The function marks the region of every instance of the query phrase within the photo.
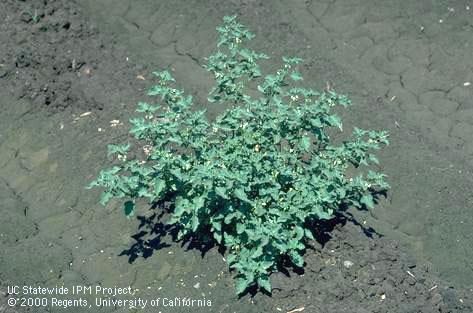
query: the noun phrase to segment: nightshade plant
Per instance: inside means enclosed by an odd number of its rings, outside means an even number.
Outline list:
[[[206,69],[214,75],[217,85],[210,91],[209,102],[230,106],[213,121],[208,121],[204,110],[194,110],[192,97],[174,87],[175,81],[167,71],[153,73],[159,82],[148,91],[148,96],[158,96],[157,103],[139,103],[137,111],[145,115],[129,120],[133,126],[130,132],[142,142],[146,153],[144,158],[127,159],[130,144],[109,145],[109,155],[117,155],[119,165],[103,171],[89,187],[99,186],[105,188],[100,201],[105,205],[112,197],[127,198],[126,215],[133,212],[135,199],[147,198],[150,203],[172,198],[172,215],[167,222],[179,228],[178,240],[209,231],[214,241],[227,248],[229,265],[236,273],[236,287],[238,295],[255,285],[271,293],[270,274],[276,271],[285,258],[298,268],[304,265],[303,254],[308,240],[314,239],[308,222],[320,219],[329,219],[342,207],[374,207],[373,192],[388,188],[384,175],[370,170],[365,173],[354,168],[379,162],[371,152],[388,143],[386,132],[355,128],[351,137],[338,145],[331,144],[327,130],[331,128],[342,130],[341,119],[330,110],[339,105],[346,107],[352,103],[348,98],[331,90],[316,91],[295,85],[304,80],[296,66],[303,61],[299,58],[283,57],[283,66],[274,73],[262,77],[258,61],[269,57],[242,46],[255,36],[233,17],[226,16],[223,26],[216,28],[220,35],[217,52],[209,57]],[[256,82],[258,97],[248,95],[248,84]]]

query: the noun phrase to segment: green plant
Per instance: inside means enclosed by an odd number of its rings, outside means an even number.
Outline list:
[[[40,21],[41,17],[39,14],[37,9],[36,8],[33,12],[33,14],[31,11],[27,12],[27,13],[31,19],[33,23],[37,24]]]
[[[32,14],[32,19],[34,23],[38,23],[40,19],[40,15],[39,17],[37,10],[35,10],[33,16]]]
[[[126,214],[132,214],[136,198],[147,198],[151,203],[164,199],[173,199],[172,216],[168,222],[179,227],[179,239],[209,231],[216,242],[227,248],[229,266],[236,271],[236,288],[239,295],[249,287],[256,285],[271,292],[270,274],[277,270],[283,259],[288,257],[296,267],[302,267],[306,241],[314,238],[308,222],[319,219],[330,219],[342,206],[373,207],[375,190],[388,188],[382,173],[355,171],[359,166],[379,162],[371,152],[388,143],[386,132],[369,131],[355,128],[352,137],[338,145],[331,144],[328,129],[333,128],[343,129],[340,117],[330,111],[335,105],[348,106],[351,102],[344,96],[331,91],[320,92],[294,85],[303,79],[297,68],[302,59],[283,57],[283,68],[263,78],[257,61],[268,57],[242,46],[244,42],[255,37],[233,17],[224,17],[224,25],[216,29],[220,34],[217,52],[209,57],[206,69],[213,74],[217,83],[210,93],[209,102],[232,104],[212,122],[206,119],[205,110],[192,110],[192,98],[172,86],[175,81],[167,71],[153,73],[159,82],[147,92],[149,96],[160,96],[159,104],[139,103],[137,111],[145,115],[129,120],[133,126],[130,132],[145,143],[146,154],[144,158],[127,159],[130,144],[109,146],[109,154],[119,155],[120,164],[101,172],[99,177],[88,187],[105,187],[101,200],[104,205],[112,197],[127,197]],[[253,81],[260,81],[257,85],[258,98],[248,95],[248,84]]]

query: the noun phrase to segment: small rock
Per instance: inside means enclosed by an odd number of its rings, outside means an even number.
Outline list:
[[[2,78],[6,77],[9,73],[10,72],[6,69],[0,68],[0,78]]]
[[[353,262],[349,260],[345,260],[343,263],[343,266],[348,269],[352,267],[354,264]]]
[[[432,305],[436,305],[442,302],[443,298],[442,297],[439,293],[435,293],[432,297],[430,301]]]
[[[416,284],[417,282],[416,278],[411,276],[408,276],[406,280],[409,285],[411,285],[411,286]]]

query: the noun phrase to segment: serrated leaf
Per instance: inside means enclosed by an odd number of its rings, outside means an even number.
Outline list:
[[[299,267],[303,267],[304,263],[303,257],[297,252],[295,251],[291,251],[290,255],[289,255],[291,260],[295,266]]]
[[[198,228],[200,223],[199,221],[198,214],[196,213],[192,215],[191,222],[192,231],[195,232]]]
[[[163,88],[159,86],[154,86],[150,88],[147,93],[148,96],[152,96],[159,95],[163,92]]]
[[[122,154],[126,154],[131,146],[129,144],[117,145],[115,145],[111,144],[107,146],[108,150],[107,156],[109,156],[116,153]]]
[[[303,239],[304,235],[304,229],[302,227],[298,226],[296,226],[294,230],[295,230],[296,235],[296,239],[300,241],[301,240]]]
[[[309,238],[311,240],[315,240],[315,239],[311,230],[307,229],[304,230],[305,237]]]
[[[151,197],[153,196],[148,190],[146,187],[143,187],[139,189],[137,195],[139,197]]]
[[[299,81],[304,79],[303,78],[300,73],[296,71],[292,71],[290,75],[291,79],[295,81]]]
[[[153,75],[159,78],[163,81],[175,81],[174,79],[168,71],[164,70],[165,71],[158,71],[152,72]]]
[[[243,234],[241,233],[245,232],[245,225],[241,223],[237,223],[236,226],[237,235],[238,234]]]
[[[256,259],[260,257],[262,254],[263,256],[263,248],[260,246],[258,247],[252,251],[251,257],[254,259]]]
[[[193,199],[193,208],[194,212],[198,212],[200,209],[204,207],[206,198],[205,195],[202,195],[198,197]]]
[[[370,161],[376,164],[379,164],[379,161],[377,157],[371,154],[368,156],[368,157]]]
[[[268,276],[262,276],[257,279],[257,282],[259,286],[268,292],[271,293],[272,287],[271,289],[271,284]]]
[[[329,126],[335,126],[340,128],[341,129],[342,129],[342,125],[340,117],[338,115],[332,114],[334,115],[330,115],[325,118],[326,121]]]
[[[107,171],[107,175],[112,175],[117,174],[120,170],[121,172],[122,168],[118,166],[114,166],[114,167]]]
[[[325,212],[325,210],[318,210],[317,212],[318,218],[326,220],[331,219],[333,216],[333,210],[331,209],[327,209],[328,212]]]
[[[227,194],[227,189],[223,187],[216,187],[215,190],[216,194],[224,199],[229,199],[228,195]]]
[[[222,237],[221,233],[217,232],[214,232],[213,235],[214,239],[219,243],[223,242],[222,241]]]
[[[254,230],[249,228],[245,228],[245,230],[244,230],[250,238],[254,238],[255,236],[255,232]]]
[[[282,58],[285,63],[294,64],[298,64],[304,61],[302,60],[304,59],[297,57],[287,57],[283,56]]]
[[[236,281],[236,291],[238,295],[243,293],[250,285],[250,282],[246,279],[242,278],[238,278]]]
[[[154,183],[153,189],[156,197],[160,197],[162,193],[166,186],[166,185],[165,181],[159,178],[155,178],[153,183]]]
[[[279,144],[282,138],[279,134],[277,134],[273,136],[274,145],[275,144]]]
[[[366,194],[361,197],[360,202],[361,203],[367,207],[370,208],[374,208],[374,200],[372,195],[370,194]]]
[[[150,107],[150,105],[148,103],[144,102],[139,102],[137,106],[139,107],[136,109],[136,113],[137,112],[143,113],[148,111]]]
[[[243,201],[251,204],[252,202],[253,201],[249,200],[244,190],[240,188],[238,188],[234,190],[234,196]]]
[[[100,204],[104,205],[105,206],[113,196],[112,193],[108,192],[103,192],[101,195],[100,200]]]
[[[301,140],[301,146],[304,151],[309,152],[311,143],[310,137],[306,136],[303,136]]]
[[[189,206],[189,202],[188,200],[181,197],[177,197],[175,202],[175,206],[174,215],[179,217],[180,216],[186,211]]]

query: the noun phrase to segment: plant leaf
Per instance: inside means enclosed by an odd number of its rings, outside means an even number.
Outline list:
[[[264,275],[266,276],[259,277],[257,280],[258,285],[265,290],[270,293],[271,293],[272,290],[270,281],[268,276]]]
[[[165,190],[166,185],[165,181],[159,178],[155,178],[154,181],[154,192],[155,196],[159,198],[164,190]]]
[[[124,212],[127,218],[128,218],[134,215],[135,207],[135,203],[132,201],[126,201],[124,204]]]
[[[361,197],[360,202],[361,203],[367,207],[370,208],[374,208],[374,200],[372,195],[370,194],[366,194]]]
[[[311,141],[310,142],[310,137],[306,136],[303,136],[301,140],[301,146],[304,151],[309,152]]]
[[[216,194],[225,199],[229,199],[228,195],[227,197],[227,192],[226,188],[222,187],[216,187],[215,190]]]
[[[296,71],[292,71],[292,73],[290,75],[291,79],[295,81],[303,80],[303,78],[300,73]]]
[[[241,278],[237,278],[236,283],[236,291],[238,295],[243,293],[250,285],[249,281],[247,279]]]
[[[104,205],[105,206],[113,196],[113,194],[107,191],[108,192],[103,192],[101,195],[100,200],[100,204]]]
[[[236,188],[238,189],[235,189],[234,194],[237,198],[245,202],[252,204],[252,201],[248,199],[248,198],[244,190],[240,188]]]

